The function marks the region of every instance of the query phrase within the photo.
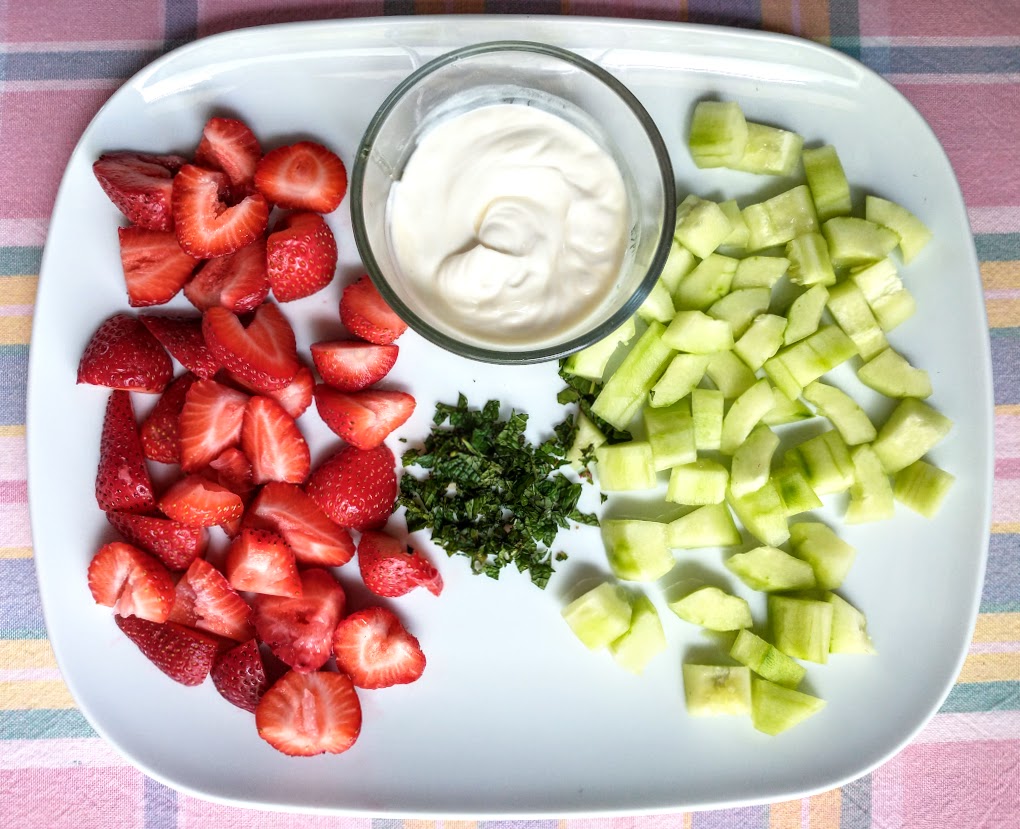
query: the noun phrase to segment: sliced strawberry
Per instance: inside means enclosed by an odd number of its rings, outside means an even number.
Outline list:
[[[296,300],[313,294],[329,285],[334,276],[337,263],[337,245],[332,232],[322,217],[315,213],[301,212],[285,217],[267,238],[267,273],[274,296],[281,302]]]
[[[314,396],[318,413],[329,428],[351,445],[366,450],[379,446],[390,433],[406,421],[415,409],[415,397],[401,391],[368,389],[356,392],[342,392],[321,383],[315,389]]]
[[[254,622],[259,639],[266,643],[277,657],[299,672],[317,671],[330,657],[333,632],[344,611],[346,599],[343,589],[330,572],[319,567],[300,572],[301,596],[292,598],[259,594],[255,596],[252,603]]]
[[[269,482],[263,488],[245,513],[245,525],[253,528],[273,530],[283,537],[301,564],[329,567],[344,565],[354,556],[355,547],[349,532],[332,521],[303,489],[291,484]]]
[[[154,555],[170,570],[179,571],[186,570],[193,560],[204,553],[207,541],[206,531],[202,528],[185,525],[170,519],[152,516],[145,516],[119,511],[106,512],[109,523],[130,543]]]
[[[180,417],[180,452],[182,468],[188,472],[200,469],[208,465],[227,448],[239,444],[244,413],[248,400],[248,395],[212,380],[201,380],[194,383],[187,391]]]
[[[286,387],[263,393],[278,402],[290,416],[296,419],[307,410],[313,400],[314,378],[310,370],[306,366],[301,365],[291,381]]]
[[[222,573],[204,559],[196,558],[176,586],[176,594],[169,620],[186,626],[200,629],[239,641],[243,641],[254,636],[254,628],[251,621],[251,608],[230,584]]]
[[[201,259],[229,254],[251,243],[264,233],[268,224],[269,206],[261,194],[254,193],[231,207],[223,200],[227,193],[228,177],[223,173],[211,171],[188,163],[182,167],[173,180],[172,205],[175,232],[180,246],[187,253]]]
[[[205,343],[201,326],[202,320],[200,316],[186,316],[178,315],[170,316],[143,314],[138,318],[171,355],[187,370],[202,379],[208,379],[214,376],[219,367]]]
[[[257,641],[253,638],[219,655],[213,664],[210,675],[217,690],[226,700],[243,709],[254,712],[259,701],[269,686],[268,679]]]
[[[133,308],[164,304],[174,297],[189,280],[199,261],[181,250],[174,232],[153,230],[137,227],[118,227],[120,254],[129,303]]]
[[[272,686],[262,697],[256,709],[256,723],[260,737],[282,753],[292,756],[312,756],[324,753],[339,754],[349,749],[359,737],[362,721],[362,712],[355,688],[348,677],[338,673],[320,672],[305,674],[290,671]]]
[[[253,310],[267,298],[270,288],[266,267],[266,240],[261,237],[231,254],[207,260],[188,283],[184,287],[184,295],[197,309],[204,312],[212,307],[221,306],[235,313],[241,313]]]
[[[203,333],[209,347],[217,361],[248,386],[265,392],[285,387],[292,381],[299,367],[294,333],[289,323],[276,305],[266,303],[258,307],[250,324],[245,328],[238,317],[223,307],[213,307],[205,312],[203,320]]]
[[[243,513],[242,516],[225,521],[219,525],[221,529],[227,537],[229,539],[234,539],[239,534],[243,527]]]
[[[208,675],[217,655],[220,644],[214,636],[170,622],[160,624],[134,617],[115,616],[115,620],[118,626],[153,664],[174,680],[188,686],[200,685]]]
[[[426,661],[417,639],[408,632],[392,612],[382,607],[369,607],[348,616],[338,624],[332,641],[338,668],[346,673],[357,687],[375,689],[414,682],[423,674]]]
[[[382,527],[392,512],[397,493],[397,485],[394,454],[384,444],[371,450],[365,451],[352,446],[345,446],[325,460],[311,475],[306,490],[325,513],[337,524],[361,531]]]
[[[126,314],[116,314],[103,322],[93,335],[83,353],[78,367],[77,382],[147,393],[160,393],[173,377],[173,364],[171,358],[160,344],[138,319]]]
[[[88,568],[88,583],[94,599],[98,604],[114,608],[114,612],[122,616],[134,616],[160,623],[168,620],[174,601],[174,585],[168,570],[154,557],[132,545],[120,541],[105,544],[94,556]]]
[[[158,502],[159,509],[171,519],[190,526],[209,527],[236,520],[242,516],[244,507],[241,497],[226,488],[197,474],[186,476],[171,486]]]
[[[270,151],[259,161],[255,175],[255,186],[269,201],[284,209],[307,210],[325,214],[333,211],[338,207],[347,191],[347,175],[345,166],[338,156],[316,142],[304,141]]]
[[[399,347],[393,344],[379,345],[358,340],[337,340],[313,343],[310,348],[313,362],[324,382],[341,391],[359,391],[383,379],[392,368],[398,357]]]
[[[130,394],[121,390],[116,390],[111,393],[106,409],[99,453],[99,461],[96,482],[96,498],[101,509],[105,511],[116,510],[130,512],[145,512],[151,510],[155,504],[151,479],[145,461],[137,424],[135,420]]]
[[[205,125],[201,139],[195,153],[195,163],[223,171],[228,176],[233,197],[244,197],[253,191],[255,168],[262,154],[258,140],[250,128],[237,118],[212,117]]]
[[[142,449],[147,459],[163,463],[180,463],[180,438],[179,421],[188,391],[197,378],[188,372],[178,377],[167,387],[142,423],[140,432]]]
[[[390,308],[368,276],[362,276],[344,289],[339,306],[341,320],[347,329],[356,336],[373,343],[384,345],[394,342],[407,328],[407,324]]]
[[[153,155],[131,152],[115,152],[102,155],[93,165],[93,172],[103,190],[118,209],[136,226],[150,230],[169,231],[173,228],[171,201],[173,174],[188,162],[185,158],[171,155]]]
[[[278,596],[299,597],[302,589],[295,556],[281,535],[271,531],[247,528],[242,530],[230,545],[225,562],[225,572],[230,583],[238,590]]]
[[[304,482],[310,470],[310,452],[309,447],[295,421],[278,402],[268,397],[256,396],[249,400],[244,416],[241,437],[241,445],[252,466],[252,480],[257,484],[275,481],[299,484]]]
[[[238,447],[230,447],[221,453],[209,463],[210,476],[218,483],[243,497],[252,491],[255,487],[252,477],[252,466],[246,455]]]
[[[390,598],[401,596],[422,585],[436,596],[440,595],[443,585],[442,578],[434,566],[418,552],[411,549],[387,533],[369,530],[363,533],[358,545],[358,562],[362,578],[367,588],[377,595]]]

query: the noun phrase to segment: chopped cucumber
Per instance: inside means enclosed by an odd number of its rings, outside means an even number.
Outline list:
[[[642,674],[652,659],[666,649],[667,643],[659,615],[651,601],[645,595],[639,595],[634,601],[630,626],[626,633],[610,643],[609,649],[617,663],[626,670],[637,675]]]
[[[757,380],[753,371],[732,351],[723,351],[711,356],[706,369],[706,375],[721,393],[725,399],[733,399],[739,397],[755,384]]]
[[[848,395],[839,389],[816,380],[805,387],[803,393],[804,399],[816,406],[820,414],[830,420],[848,446],[872,442],[878,433],[864,410]]]
[[[819,221],[823,222],[835,216],[849,215],[852,208],[850,188],[836,149],[830,144],[814,149],[803,150],[802,157],[806,177],[818,215]]]
[[[854,467],[846,444],[837,430],[829,430],[792,447],[785,453],[784,460],[786,464],[800,467],[813,490],[820,496],[845,492],[854,483]]]
[[[897,273],[895,266],[890,259],[886,258],[876,263],[853,271],[849,277],[862,292],[878,323],[885,332],[891,331],[915,313],[916,303],[912,295],[907,291]]]
[[[668,524],[667,529],[667,540],[670,547],[684,549],[695,549],[705,547],[723,547],[734,546],[740,543],[741,538],[728,507],[724,504],[712,504],[699,507]]]
[[[694,269],[698,262],[697,258],[674,238],[670,250],[659,279],[669,290],[671,297],[674,296],[680,281]]]
[[[727,468],[715,461],[707,458],[701,458],[693,462],[672,467],[665,500],[678,504],[696,506],[724,502],[729,476]]]
[[[588,649],[595,650],[607,646],[629,630],[632,614],[632,607],[626,592],[620,587],[609,582],[604,582],[567,605],[560,613],[575,634]]]
[[[779,389],[792,399],[799,397],[804,387],[834,368],[857,354],[857,348],[852,341],[838,326],[826,325],[804,339],[785,348],[763,365],[766,374]]]
[[[772,479],[779,492],[780,496],[785,507],[785,515],[788,517],[822,507],[822,503],[817,494],[811,487],[801,468],[797,466],[782,466],[772,474]]]
[[[880,225],[860,218],[844,216],[839,216],[823,222],[821,230],[828,244],[831,261],[835,267],[864,265],[879,261],[887,256],[898,244],[899,238],[895,233]]]
[[[742,211],[749,230],[748,250],[752,251],[776,245],[785,244],[801,234],[818,231],[819,225],[813,202],[807,185],[800,185],[758,204],[749,205]]]
[[[808,589],[815,586],[814,572],[810,564],[775,547],[761,546],[750,551],[731,556],[724,562],[726,567],[752,589],[767,592]]]
[[[732,282],[737,266],[737,260],[717,253],[712,253],[700,262],[693,270],[680,280],[673,296],[673,302],[676,310],[704,310],[730,291]]]
[[[742,497],[735,496],[731,491],[727,493],[727,502],[746,530],[764,544],[771,546],[779,546],[789,538],[789,528],[787,523],[785,506],[774,482],[770,479],[761,489]]]
[[[863,294],[854,282],[848,280],[834,286],[829,290],[828,309],[839,326],[854,343],[865,362],[889,347],[883,331],[877,322]]]
[[[831,637],[833,606],[826,601],[770,594],[768,598],[768,611],[772,634],[772,641],[779,650],[791,657],[824,664],[828,659]]]
[[[913,366],[901,355],[891,348],[886,348],[868,361],[858,369],[857,376],[867,386],[889,397],[900,398],[908,397],[928,398],[933,392],[928,372]]]
[[[732,455],[747,438],[751,431],[773,407],[775,402],[769,381],[761,378],[735,400],[724,418],[723,423],[720,449],[725,454]]]
[[[792,283],[803,286],[836,284],[836,276],[830,258],[827,244],[823,236],[818,231],[799,235],[786,245],[786,255],[790,263],[788,274]]]
[[[693,462],[697,457],[694,426],[689,400],[685,398],[673,405],[665,408],[646,407],[643,411],[643,418],[648,441],[651,446],[656,471],[665,470],[677,465]]]
[[[795,555],[809,564],[813,570],[818,587],[827,590],[837,589],[843,582],[853,563],[856,553],[856,549],[838,537],[827,525],[817,522],[800,522],[792,525],[790,529],[791,546]]]
[[[749,605],[745,599],[730,594],[718,588],[706,586],[696,590],[681,599],[669,603],[670,609],[682,619],[710,630],[721,631],[728,631],[751,627],[753,622]]]
[[[814,414],[805,404],[798,399],[789,397],[778,388],[773,388],[774,406],[763,418],[762,422],[770,426],[775,426],[798,422],[813,418]]]
[[[597,473],[600,488],[605,492],[642,490],[654,488],[658,483],[655,468],[653,452],[649,442],[633,440],[610,445],[604,444],[595,450]]]
[[[597,426],[582,412],[578,412],[576,422],[576,428],[573,442],[565,457],[566,461],[577,471],[587,465],[585,458],[606,442],[607,438]]]
[[[669,406],[689,395],[705,376],[710,357],[705,355],[681,353],[674,356],[659,380],[651,387],[649,399],[651,406],[656,407]]]
[[[782,345],[787,322],[783,317],[770,314],[759,314],[732,348],[754,372],[758,369],[769,359],[776,354]]]
[[[564,370],[573,375],[601,381],[608,363],[619,346],[629,343],[636,333],[636,324],[632,316],[615,331],[602,340],[567,357],[564,364]]]
[[[696,717],[728,715],[748,715],[751,711],[751,677],[749,669],[743,666],[730,667],[684,663],[682,667],[686,709],[689,714]]]
[[[768,480],[771,467],[772,457],[779,445],[779,438],[765,424],[758,424],[738,447],[734,453],[731,466],[730,486],[734,494],[739,497],[747,495],[761,488]]]
[[[738,162],[743,155],[748,139],[748,127],[740,106],[734,102],[701,101],[694,107],[688,140],[689,149],[693,160],[699,168],[706,168],[728,166]]]
[[[875,649],[867,631],[867,623],[864,614],[850,603],[833,592],[826,597],[833,609],[831,637],[829,651],[834,654],[861,654],[870,655],[875,653]]]
[[[747,629],[742,629],[738,633],[731,647],[729,656],[763,678],[788,688],[796,688],[806,675],[806,669],[790,657],[783,653],[766,641]]]
[[[879,459],[886,473],[893,474],[917,461],[948,435],[952,427],[952,421],[925,403],[915,398],[905,398],[900,402],[880,429],[872,448]]]
[[[766,288],[747,288],[732,291],[712,304],[708,309],[708,314],[718,320],[723,320],[729,323],[733,337],[738,338],[744,334],[755,318],[768,310],[771,299],[771,291]]]
[[[915,215],[905,208],[893,202],[868,194],[865,201],[865,213],[866,219],[889,229],[897,235],[904,264],[911,262],[928,243],[932,236],[931,232]]]
[[[787,326],[784,332],[784,344],[790,345],[799,341],[816,332],[819,328],[822,315],[828,302],[828,292],[823,285],[815,285],[797,297],[793,302],[787,312]]]
[[[755,677],[752,680],[752,702],[751,715],[753,727],[758,730],[773,736],[789,729],[823,709],[826,705],[825,700]]]
[[[592,412],[617,429],[624,430],[637,413],[652,387],[665,369],[674,351],[662,342],[661,337],[665,329],[661,323],[652,321],[619,366],[606,381],[592,406]]]
[[[674,310],[670,290],[660,278],[655,284],[650,292],[636,312],[638,316],[646,321],[655,320],[664,324],[668,323],[673,318]]]
[[[701,311],[692,310],[677,312],[663,334],[663,342],[678,351],[696,354],[707,354],[732,349],[734,345],[733,331],[729,323],[722,319],[716,319]]]
[[[894,515],[894,501],[893,490],[882,464],[870,445],[863,444],[852,448],[850,453],[855,472],[855,480],[850,489],[850,499],[843,519],[848,525],[889,519]]]
[[[718,450],[721,444],[721,438],[725,397],[721,391],[714,389],[705,389],[695,388],[691,394],[691,408],[694,425],[696,447],[700,451]]]
[[[762,287],[771,289],[787,271],[790,263],[785,257],[755,255],[739,260],[731,285],[732,290],[747,288]]]
[[[600,522],[602,536],[610,566],[617,578],[628,581],[649,582],[660,578],[673,568],[675,560],[667,542],[667,525],[659,522],[630,519],[604,519]]]
[[[734,169],[755,174],[778,175],[788,175],[792,173],[799,160],[804,141],[803,137],[793,132],[752,122],[747,122],[748,135],[744,152],[739,161],[729,166]]]
[[[715,251],[732,230],[731,224],[718,204],[690,194],[678,205],[676,213],[676,224],[674,236],[681,244],[699,258],[704,259]]]
[[[729,221],[732,228],[730,235],[725,238],[720,246],[741,250],[745,249],[749,236],[749,231],[736,200],[729,200],[720,203],[719,205]]]
[[[936,515],[955,480],[955,476],[923,460],[918,460],[899,471],[896,475],[893,490],[896,499],[924,517],[931,518]]]

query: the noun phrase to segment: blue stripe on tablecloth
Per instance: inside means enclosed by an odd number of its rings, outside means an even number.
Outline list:
[[[6,246],[0,248],[0,276],[21,275],[35,275],[39,274],[42,252],[42,247],[32,246]]]
[[[168,49],[175,48],[193,40],[197,37],[198,21],[198,0],[165,0],[165,11],[164,36]]]
[[[1020,533],[991,534],[985,581],[981,601],[981,612],[989,613],[998,612],[1020,612]]]
[[[983,46],[950,47],[930,46],[865,46],[860,48],[859,60],[872,69],[883,74],[897,73],[918,74],[963,73],[1012,73],[1020,71],[1020,50],[1014,46],[991,47]]]
[[[144,829],[174,829],[178,825],[177,820],[178,796],[175,790],[146,776],[143,782],[143,822]]]
[[[0,740],[91,738],[98,736],[78,709],[18,709],[16,710],[0,710]]]
[[[26,414],[26,392],[29,348],[27,344],[0,344],[0,425],[24,425]]]
[[[852,781],[842,787],[840,802],[840,829],[858,829],[858,827],[872,827],[872,821],[871,809],[872,797],[871,775],[865,776]]]
[[[0,68],[0,81],[26,81],[84,79],[126,79],[161,55],[162,50],[88,50],[82,51],[20,52],[8,53]]]
[[[709,811],[694,813],[692,823],[693,829],[768,829],[769,823],[769,808],[766,804],[747,807],[734,808],[718,811]]]
[[[1020,681],[996,681],[983,683],[961,683],[954,686],[939,712],[944,713],[982,712],[1002,710],[1020,710]]]
[[[35,565],[33,559],[0,559],[0,582],[3,586],[2,592],[3,600],[0,604],[0,639],[45,638],[45,627],[36,577]],[[37,631],[39,636],[31,635]]]
[[[1020,260],[1020,232],[1015,233],[991,234],[976,234],[974,238],[978,256],[981,261],[1009,261]]]
[[[990,333],[990,345],[993,368],[993,381],[995,404],[1000,405],[1020,403],[1020,375],[1016,367],[1020,366],[1020,328],[991,328]]]

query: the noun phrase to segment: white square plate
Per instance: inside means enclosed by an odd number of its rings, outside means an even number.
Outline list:
[[[497,17],[384,19],[292,25],[229,33],[195,43],[159,59],[118,91],[95,117],[70,159],[53,214],[40,282],[31,354],[28,436],[35,554],[48,628],[63,674],[90,723],[133,762],[155,778],[198,796],[261,807],[379,815],[514,816],[623,813],[717,807],[798,796],[838,785],[871,769],[904,745],[939,707],[960,667],[978,606],[989,524],[992,453],[990,359],[980,279],[962,198],[947,158],[928,126],[904,98],[875,74],[834,51],[792,38],[734,30],[640,22]],[[306,135],[336,148],[348,165],[371,115],[394,85],[423,62],[461,44],[508,38],[546,41],[594,59],[629,85],[656,120],[673,155],[679,192],[754,200],[789,187],[789,182],[694,168],[685,149],[686,124],[694,101],[709,96],[738,100],[750,118],[799,131],[811,142],[836,142],[851,183],[912,208],[934,230],[934,241],[902,275],[918,301],[919,313],[891,335],[892,344],[933,374],[933,404],[955,421],[955,430],[932,457],[958,480],[938,519],[928,522],[899,506],[894,521],[842,531],[860,551],[843,593],[866,612],[879,654],[810,667],[806,687],[829,701],[826,710],[785,735],[768,739],[743,719],[694,720],[683,711],[681,659],[704,654],[712,640],[666,611],[659,585],[647,590],[661,608],[671,648],[639,679],[579,645],[558,615],[566,595],[607,568],[596,529],[561,532],[562,547],[572,554],[543,593],[514,571],[498,582],[470,575],[465,560],[433,552],[447,585],[441,598],[412,594],[393,603],[427,651],[427,673],[415,685],[362,693],[365,728],[349,754],[291,760],[258,739],[251,716],[220,700],[210,682],[194,690],[176,685],[152,668],[91,599],[84,576],[89,559],[110,532],[92,494],[106,391],[74,384],[78,356],[100,320],[126,307],[115,232],[122,219],[92,178],[91,162],[105,150],[191,153],[210,114],[237,113],[269,147]],[[416,415],[391,439],[423,440],[437,399],[451,403],[461,391],[477,406],[492,397],[531,414],[532,435],[541,438],[562,416],[555,365],[501,368],[455,359],[408,332],[389,384],[410,390],[419,400]],[[342,335],[335,310],[341,286],[359,271],[346,202],[329,219],[341,249],[341,277],[319,295],[285,306],[303,350],[313,341]],[[669,583],[708,568],[724,579],[720,551],[683,553]],[[318,456],[337,442],[311,410],[299,421]],[[763,620],[764,602],[728,579]],[[357,596],[359,577],[349,567],[339,575]],[[870,396],[872,413],[881,418],[889,409]]]

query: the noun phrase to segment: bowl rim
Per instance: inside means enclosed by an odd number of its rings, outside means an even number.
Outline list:
[[[606,337],[626,322],[646,299],[660,276],[672,246],[676,211],[676,188],[673,169],[667,147],[655,122],[631,90],[603,67],[569,50],[536,41],[514,40],[497,40],[474,44],[449,51],[421,65],[396,86],[383,102],[370,121],[355,156],[350,186],[352,227],[356,245],[368,276],[387,303],[409,326],[426,339],[448,351],[474,360],[507,365],[523,365],[560,359]],[[664,206],[663,229],[647,272],[638,287],[624,304],[599,325],[563,342],[529,349],[506,350],[481,346],[459,340],[437,329],[424,320],[398,296],[382,273],[368,240],[362,197],[366,167],[378,135],[393,109],[406,93],[434,72],[460,60],[498,52],[531,52],[565,61],[590,74],[612,91],[633,113],[651,144],[662,178]]]

